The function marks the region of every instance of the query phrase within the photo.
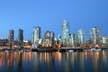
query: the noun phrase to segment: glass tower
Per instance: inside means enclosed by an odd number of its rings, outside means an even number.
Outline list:
[[[19,29],[18,34],[18,38],[19,46],[21,46],[22,48],[23,44],[23,30],[21,29]]]
[[[14,42],[14,30],[9,30],[9,42],[10,48],[13,48]]]
[[[84,33],[80,28],[78,31],[78,38],[79,44],[84,44],[85,40],[84,42],[85,39],[84,38]]]
[[[33,45],[34,44],[38,44],[39,40],[41,37],[41,28],[40,27],[36,27],[33,29],[32,40]]]
[[[99,44],[99,29],[95,27],[91,29],[91,42],[94,44]]]
[[[64,20],[62,26],[62,41],[64,46],[68,46],[69,44],[69,33],[70,33],[69,29],[69,25],[67,24],[69,24],[67,20]]]
[[[19,42],[23,42],[23,30],[21,29],[19,29],[18,36],[18,40]]]

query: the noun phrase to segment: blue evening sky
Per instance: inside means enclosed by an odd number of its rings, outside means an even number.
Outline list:
[[[107,35],[108,33],[108,0],[0,0],[0,38],[8,38],[8,30],[10,29],[14,29],[15,31],[15,38],[17,38],[17,32],[19,28],[22,28],[24,31],[24,35],[25,39],[31,39],[32,37],[32,30],[34,26],[40,26],[42,29],[42,35],[44,35],[45,31],[48,30],[54,31],[56,35],[57,37],[57,35],[62,33],[61,26],[64,19],[66,19],[69,21],[70,29],[71,33],[76,33],[79,28],[81,28],[85,31],[86,35],[87,36],[88,36],[91,28],[96,26],[100,28],[101,30],[101,34],[103,35]]]

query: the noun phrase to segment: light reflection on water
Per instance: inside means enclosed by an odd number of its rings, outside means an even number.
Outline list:
[[[104,72],[108,71],[108,52],[106,51],[96,52],[92,52],[93,51],[89,52],[9,52],[11,53],[7,52],[0,52],[0,72]]]

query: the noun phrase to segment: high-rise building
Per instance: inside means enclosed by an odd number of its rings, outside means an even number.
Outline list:
[[[54,40],[54,32],[48,31],[46,31],[45,35],[45,39],[47,39],[47,38],[52,40],[53,38]]]
[[[10,48],[13,48],[14,42],[14,30],[9,30],[9,40]]]
[[[54,43],[54,32],[48,31],[46,31],[45,36],[45,38],[43,42],[43,46],[46,47],[53,47]]]
[[[108,36],[103,36],[102,39],[102,44],[108,44]]]
[[[67,20],[64,20],[62,26],[62,41],[64,46],[69,46],[69,40],[68,42],[69,38],[69,34],[70,34],[69,28],[69,24]]]
[[[99,35],[100,30],[96,27],[95,27],[91,29],[91,42],[94,44],[99,44],[99,38],[100,40]]]
[[[44,35],[45,39],[47,39],[51,38],[50,32],[51,33],[50,31],[46,31],[45,33],[45,37]]]
[[[10,43],[14,41],[14,30],[9,30],[9,41]]]
[[[78,34],[73,34],[73,38],[75,47],[81,46],[79,44]]]
[[[18,42],[21,47],[23,44],[23,30],[21,29],[19,29],[18,34]]]
[[[78,38],[79,44],[84,44],[85,42],[84,32],[80,29],[78,31]]]
[[[36,26],[33,30],[32,39],[32,43],[34,44],[38,44],[39,41],[41,37],[41,28],[37,26],[37,28]]]
[[[19,29],[18,34],[18,40],[19,42],[23,42],[23,30],[21,29]]]
[[[74,43],[75,39],[74,41],[74,35],[73,34],[69,34],[69,46],[71,47],[75,47],[75,41]]]

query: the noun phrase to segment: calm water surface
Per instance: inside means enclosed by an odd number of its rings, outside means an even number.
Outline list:
[[[7,52],[0,52],[0,72],[108,72],[108,51],[94,52],[91,51],[87,52],[61,52],[63,53],[59,52],[9,52],[11,53]]]

